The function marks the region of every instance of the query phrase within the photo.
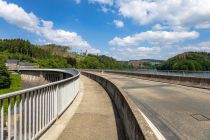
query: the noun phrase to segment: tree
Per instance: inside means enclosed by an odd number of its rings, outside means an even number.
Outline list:
[[[131,69],[132,67],[126,62],[120,62],[115,59],[114,58],[103,55],[94,55],[90,54],[86,55],[87,51],[84,55],[74,54],[69,52],[69,46],[62,46],[54,44],[42,45],[34,45],[32,44],[28,41],[21,39],[0,39],[0,52],[4,53],[3,54],[2,57],[4,60],[11,59],[17,59],[21,61],[29,62],[35,64],[37,64],[42,67],[55,68],[63,68],[72,67],[83,68],[104,69]],[[0,53],[0,57],[1,59],[1,55]]]
[[[4,63],[2,62],[0,62],[0,89],[6,88],[10,87],[11,81],[9,73]]]
[[[210,70],[210,55],[209,53],[201,52],[185,52],[169,59],[162,64],[159,68],[159,69],[164,70],[182,70],[199,71],[203,71]]]

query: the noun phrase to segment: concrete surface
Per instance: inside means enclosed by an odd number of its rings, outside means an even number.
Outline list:
[[[115,84],[108,79],[105,78],[96,74],[88,72],[82,72],[82,74],[96,81],[106,90],[116,107],[116,109],[118,113],[122,123],[121,123],[124,129],[124,131],[126,135],[126,139],[133,140],[145,140],[143,139],[150,140],[155,140],[158,138],[162,138],[162,136],[160,135],[155,135],[159,133],[153,133],[159,131],[155,131],[149,126],[151,126],[146,119],[145,115],[142,114],[142,113],[137,106],[123,90]]]
[[[65,119],[66,123],[65,128],[62,132],[58,137],[55,137],[53,133],[58,133],[54,131],[51,136],[52,137],[45,137],[45,139],[49,139],[51,140],[55,139],[62,140],[99,140],[97,139],[109,140],[124,139],[124,133],[120,124],[121,124],[120,120],[119,119],[118,114],[116,114],[111,101],[107,93],[106,92],[99,84],[92,80],[84,76],[81,76],[81,83],[80,92],[82,92],[83,96],[79,105],[72,117],[72,119],[70,115],[64,113],[66,119],[67,119],[71,118],[68,122]],[[60,132],[58,126],[57,128],[58,132]]]
[[[136,104],[140,109],[158,129],[166,139],[177,139],[200,140],[209,140],[210,138],[210,90],[188,87],[170,84],[139,79],[111,74],[106,74],[96,73],[112,81],[124,90]]]

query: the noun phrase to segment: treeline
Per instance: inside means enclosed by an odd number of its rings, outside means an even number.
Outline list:
[[[128,63],[116,61],[116,60],[110,57],[103,55],[99,56],[90,54],[86,56],[81,60],[77,63],[77,68],[82,68],[99,69],[130,69],[133,67],[129,65],[128,64]]]
[[[126,63],[119,62],[112,58],[107,56],[101,55],[103,56],[94,55],[88,54],[90,55],[83,54],[81,55],[69,52],[69,47],[52,44],[46,45],[41,46],[32,44],[28,41],[20,39],[4,39],[0,40],[0,59],[4,60],[5,61],[8,59],[17,59],[21,61],[24,61],[32,63],[39,66],[39,67],[50,68],[68,68],[72,67],[79,68],[88,68],[95,69],[99,68],[114,69],[125,69],[132,68]]]
[[[209,71],[210,69],[210,54],[205,52],[185,52],[169,59],[162,64],[159,68],[159,69],[164,70],[182,70],[199,71]]]
[[[5,39],[4,40],[0,40],[0,52],[2,52],[0,56],[4,58],[2,59],[17,59],[21,61],[24,61],[32,63],[41,67],[57,68],[64,67],[71,67],[71,65],[67,63],[67,58],[62,56],[52,54],[51,52],[43,49],[42,46],[39,46],[31,44],[29,41],[27,41],[20,39],[13,39],[9,40]],[[58,48],[62,46],[57,46]],[[60,63],[57,63],[58,62]]]

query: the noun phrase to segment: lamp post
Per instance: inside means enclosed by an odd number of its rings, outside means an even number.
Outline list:
[[[17,63],[17,71],[19,74],[20,68],[20,60],[18,60]]]

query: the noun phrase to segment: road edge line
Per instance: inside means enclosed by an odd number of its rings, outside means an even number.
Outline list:
[[[150,118],[147,118],[145,114],[138,108],[138,110],[142,115],[150,127],[154,133],[158,140],[166,140],[166,139],[162,134],[157,128],[149,119]]]

